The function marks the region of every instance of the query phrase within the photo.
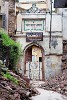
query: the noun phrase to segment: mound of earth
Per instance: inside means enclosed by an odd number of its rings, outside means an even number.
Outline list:
[[[8,78],[10,73],[11,76],[9,77],[13,76],[12,77],[16,78],[15,82],[11,81],[11,79],[4,77],[1,73],[0,76],[0,100],[30,100],[29,96],[30,98],[32,95],[36,95],[37,93],[34,89],[30,87],[29,81],[26,77],[26,79],[22,77],[20,77],[20,76],[16,74],[11,71],[9,71]],[[17,81],[18,79],[18,83]],[[14,80],[14,79],[13,78],[13,80]]]

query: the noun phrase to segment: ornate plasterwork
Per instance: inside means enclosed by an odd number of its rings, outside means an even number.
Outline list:
[[[29,13],[35,13],[39,12],[39,9],[37,8],[35,3],[33,3],[31,8],[26,11]]]
[[[45,10],[43,9],[38,9],[40,8],[36,7],[36,3],[33,3],[31,8],[27,10],[22,11],[21,13],[45,13]]]

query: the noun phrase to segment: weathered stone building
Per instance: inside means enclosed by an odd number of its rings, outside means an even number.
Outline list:
[[[4,28],[8,33],[10,37],[11,36],[12,37],[15,33],[15,1],[18,1],[16,0],[0,0],[0,28]]]
[[[66,20],[67,13],[66,12],[65,13],[66,9],[54,9],[53,7],[52,17],[51,34],[51,36],[50,35],[50,23],[51,19],[50,10],[50,2],[47,0],[40,1],[36,0],[36,2],[31,2],[25,1],[22,3],[16,3],[16,6],[14,0],[0,0],[0,28],[3,28],[8,32],[9,36],[14,37],[15,40],[19,42],[20,42],[22,48],[22,52],[23,51],[17,66],[22,74],[25,74],[31,79],[43,80],[49,78],[49,77],[53,77],[58,74],[61,70],[61,65],[64,66],[66,65],[67,58],[66,57],[66,50],[67,42],[65,41],[64,42],[64,46],[63,45],[63,40],[65,40],[66,40],[66,34],[67,30],[66,26],[67,26],[65,22]],[[63,59],[62,56],[63,52],[64,54]],[[64,63],[62,64],[62,59]],[[50,40],[50,36],[51,38]],[[63,50],[63,46],[64,48]],[[64,52],[62,51],[64,50]]]
[[[0,28],[4,28],[5,30],[5,18],[4,5],[4,1],[2,0],[0,0]]]
[[[62,13],[56,12],[55,8],[52,14],[51,36],[50,35],[50,23],[51,19],[50,10],[50,1],[46,0],[41,1],[39,0],[39,3],[38,1],[34,2],[25,2],[16,4],[17,22],[15,25],[16,27],[16,35],[14,36],[16,40],[16,41],[20,42],[22,49],[23,53],[22,54],[19,62],[18,65],[17,65],[22,74],[26,74],[30,79],[42,80],[46,79],[50,77],[53,77],[58,74],[61,70],[62,59],[63,47],[62,40],[63,42],[62,27]],[[51,37],[51,39],[49,38]],[[51,42],[49,41],[51,40]]]
[[[8,14],[9,12],[8,17],[9,17],[8,20],[8,32],[11,37],[15,34],[15,0],[9,0],[9,9]]]

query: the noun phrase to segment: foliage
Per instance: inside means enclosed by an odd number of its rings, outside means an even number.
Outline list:
[[[7,78],[8,79],[17,85],[19,84],[19,80],[13,76],[9,73],[8,72],[4,73],[2,72],[3,77]]]
[[[21,50],[20,44],[11,39],[8,35],[4,30],[0,30],[0,35],[2,40],[3,50],[3,54],[5,54],[6,55],[6,51],[4,47],[8,47],[6,48],[9,49],[9,52],[8,51],[7,53],[9,53],[9,67],[11,69],[13,69],[17,62],[20,56]]]
[[[11,39],[5,31],[1,29],[0,32],[1,37],[3,42],[3,45],[6,46],[16,45],[17,47],[17,43],[15,43],[15,41]]]
[[[20,56],[21,50],[19,44],[18,46],[14,45],[15,46],[11,46],[10,49],[10,56],[9,60],[10,62],[10,66],[14,66],[15,66],[18,61],[18,60]],[[19,48],[18,49],[18,47],[19,47]],[[15,68],[16,67],[14,67],[14,68]]]

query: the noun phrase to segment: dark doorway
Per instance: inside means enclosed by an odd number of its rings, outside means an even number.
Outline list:
[[[27,61],[32,61],[32,47],[30,47],[26,50],[25,59]]]

